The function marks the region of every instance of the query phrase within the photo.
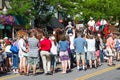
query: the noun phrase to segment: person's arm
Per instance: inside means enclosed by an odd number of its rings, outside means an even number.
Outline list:
[[[100,45],[103,50],[104,46],[102,39],[100,39]]]
[[[75,29],[73,29],[73,36],[75,39]]]
[[[39,41],[39,50],[41,50],[41,47],[42,43],[43,42]]]
[[[24,50],[26,53],[26,47],[24,45],[24,41],[21,40],[19,43],[21,43],[19,45],[23,52]]]

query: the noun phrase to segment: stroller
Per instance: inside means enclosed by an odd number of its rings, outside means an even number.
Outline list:
[[[107,49],[103,49],[103,57],[105,62],[108,61],[109,57],[109,53],[108,53]]]

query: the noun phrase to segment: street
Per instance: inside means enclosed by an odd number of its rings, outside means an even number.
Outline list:
[[[52,75],[47,75],[43,74],[40,70],[37,70],[37,75],[35,76],[34,77],[31,73],[30,76],[23,76],[25,75],[20,76],[19,74],[8,73],[7,75],[0,74],[0,80],[120,80],[120,73],[119,75],[120,67],[120,62],[116,62],[115,61],[116,65],[111,67],[107,66],[107,64],[105,63],[101,64],[103,65],[101,66],[96,69],[92,68],[94,69],[89,69],[85,71],[81,70],[82,71],[77,71],[76,67],[71,70],[73,71],[66,74],[62,74],[61,71],[60,69],[57,73],[56,73]]]

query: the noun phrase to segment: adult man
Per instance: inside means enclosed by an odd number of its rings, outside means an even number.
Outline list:
[[[83,24],[83,20],[80,20],[78,24],[76,24],[76,28],[78,31],[83,30],[85,29],[85,25]]]
[[[43,66],[44,72],[46,75],[51,75],[50,66],[51,65],[50,56],[51,42],[50,40],[45,37],[45,35],[44,33],[40,42],[40,50],[41,50],[40,54],[43,62]]]
[[[94,31],[95,23],[95,22],[91,16],[90,19],[88,23],[86,24],[88,24],[88,28],[90,31]]]
[[[77,66],[78,71],[80,69],[79,64],[80,66],[80,59],[81,57],[82,61],[83,70],[85,70],[85,52],[84,47],[86,43],[85,39],[83,38],[82,38],[80,33],[77,33],[77,36],[79,37],[75,38],[74,43],[76,55],[76,59],[77,61],[76,60]]]
[[[94,60],[94,64],[95,68],[97,68],[96,61],[95,48],[95,39],[93,35],[91,34],[90,34],[88,39],[86,39],[87,43],[87,58],[89,61],[90,68],[92,68],[92,60]]]
[[[104,17],[103,17],[100,22],[100,24],[104,26],[105,24],[106,26],[107,22]]]
[[[103,31],[106,24],[108,24],[106,20],[103,18],[105,17],[103,17],[100,22],[101,26],[100,25],[100,30]]]
[[[69,33],[68,37],[69,35],[70,47],[70,53],[69,57],[70,55],[71,68],[75,67],[74,66],[74,61],[75,63],[74,56],[75,53],[74,48],[75,50],[74,45],[75,33],[75,29],[71,30],[73,31],[73,33]]]

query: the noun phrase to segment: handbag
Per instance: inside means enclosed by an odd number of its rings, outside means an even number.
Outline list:
[[[19,51],[20,50],[16,47],[18,46],[12,45],[10,49],[10,51],[12,51],[14,53],[18,53]]]

